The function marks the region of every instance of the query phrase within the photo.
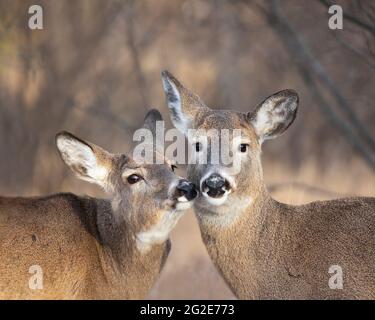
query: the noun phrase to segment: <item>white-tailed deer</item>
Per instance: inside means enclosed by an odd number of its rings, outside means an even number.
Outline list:
[[[69,193],[65,193],[36,198],[0,198],[0,299],[135,299],[142,298],[146,295],[161,271],[170,249],[169,233],[197,193],[193,184],[176,176],[173,172],[173,165],[166,159],[155,164],[143,163],[126,154],[111,154],[97,146],[79,139],[69,133],[63,132],[56,136],[56,143],[63,160],[79,178],[100,185],[110,196],[110,200],[79,196]],[[161,120],[160,113],[153,109],[146,117],[145,128],[153,129],[156,120]],[[156,156],[162,156],[154,150]]]
[[[232,290],[240,299],[375,299],[375,198],[354,198],[310,203],[305,205],[295,206],[280,203],[271,198],[264,184],[261,161],[261,145],[265,140],[277,137],[291,125],[296,116],[299,96],[292,90],[283,90],[267,98],[248,114],[225,110],[213,110],[207,107],[199,97],[183,86],[166,70],[162,75],[163,84],[172,120],[175,126],[187,135],[187,129],[241,129],[241,137],[234,149],[234,154],[241,159],[240,171],[235,174],[226,166],[209,161],[205,164],[189,164],[187,177],[200,188],[201,195],[195,202],[194,206],[200,226],[202,238],[213,261]],[[201,139],[209,143],[212,137],[208,131],[207,136],[189,134],[196,156],[205,151],[209,159],[217,157]]]

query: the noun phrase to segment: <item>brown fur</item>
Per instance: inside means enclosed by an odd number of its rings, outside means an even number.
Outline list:
[[[121,217],[121,222],[114,221],[114,215],[109,202],[105,200],[77,196],[72,194],[59,194],[41,198],[0,198],[0,275],[0,299],[139,299],[145,296],[156,279],[162,268],[169,251],[170,245],[169,241],[155,247],[145,255],[141,254],[136,250],[131,226]],[[42,268],[44,277],[42,290],[28,288],[31,275],[28,268],[33,265],[38,265]]]
[[[238,298],[243,299],[375,299],[375,198],[355,198],[312,203],[300,206],[293,206],[279,203],[271,198],[264,185],[261,161],[261,145],[263,141],[280,135],[291,125],[297,113],[298,95],[292,90],[285,90],[269,97],[248,114],[222,110],[212,110],[201,103],[185,103],[189,91],[167,72],[162,73],[164,89],[169,88],[164,83],[173,82],[176,88],[167,92],[167,101],[170,109],[178,109],[171,113],[172,120],[178,129],[182,125],[173,115],[177,113],[182,121],[189,124],[189,128],[200,129],[242,129],[242,137],[250,146],[238,174],[231,176],[234,181],[231,192],[223,204],[215,206],[201,195],[195,202],[195,210],[200,226],[202,237],[210,256],[224,278]],[[227,169],[222,166],[208,163],[188,165],[188,178],[197,185],[207,173],[214,171],[220,174]],[[330,277],[329,268],[333,265],[341,266],[343,273],[343,289],[331,289],[328,284]],[[179,103],[171,103],[170,99],[171,95],[178,99]]]
[[[279,203],[264,194],[253,203],[250,209],[245,211],[235,223],[228,227],[217,227],[207,219],[205,209],[197,208],[202,237],[211,258],[236,296],[242,299],[375,299],[375,198],[359,198],[335,200],[326,202],[317,202],[301,206],[290,206]],[[328,272],[330,265],[340,265],[343,270],[343,289],[331,290],[328,285],[329,278],[333,275]]]
[[[161,271],[170,249],[169,233],[189,202],[179,203],[180,193],[176,186],[182,180],[175,175],[168,160],[163,158],[160,164],[149,164],[122,154],[111,154],[99,147],[64,132],[57,135],[56,142],[62,158],[79,178],[100,185],[110,196],[110,200],[82,197],[71,194],[61,194],[37,198],[0,198],[0,299],[139,299],[145,297]],[[29,267],[39,265],[43,272],[43,289],[29,289],[29,280],[34,275],[29,273]],[[154,123],[162,117],[155,110],[146,115],[145,128],[155,128]],[[128,179],[135,174],[141,177],[137,183],[130,183]],[[151,144],[153,154],[157,153]]]

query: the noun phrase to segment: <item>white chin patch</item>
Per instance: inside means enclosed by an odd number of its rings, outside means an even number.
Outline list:
[[[227,199],[229,192],[227,191],[219,198],[215,198],[211,197],[205,192],[202,193],[208,204],[215,206],[219,206],[225,203]]]
[[[176,204],[176,210],[179,211],[186,210],[190,208],[192,204],[192,201],[190,201],[184,196],[182,196],[177,199],[179,201]]]
[[[188,202],[188,199],[184,196],[182,196],[177,199],[179,203],[180,202]]]
[[[191,207],[192,201],[190,201],[184,196],[180,196],[182,197],[177,198],[176,209],[178,211],[186,210],[190,208]]]
[[[172,211],[165,212],[159,221],[154,225],[147,230],[140,232],[136,235],[136,241],[137,249],[142,253],[146,253],[151,250],[154,245],[161,244],[166,241],[169,237],[170,233],[175,226],[178,221],[183,214],[183,212],[176,212],[176,210],[170,210]]]

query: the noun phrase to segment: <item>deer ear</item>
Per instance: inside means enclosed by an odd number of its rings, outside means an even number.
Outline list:
[[[156,126],[158,121],[163,121],[162,115],[161,114],[158,110],[154,109],[151,109],[146,115],[144,121],[144,128],[151,130],[151,131],[155,136],[156,132]]]
[[[112,163],[112,156],[106,151],[95,145],[84,141],[67,132],[61,132],[56,135],[56,144],[61,156],[63,160],[77,176],[79,178],[86,181],[97,184],[105,189],[107,185],[107,179]]]
[[[266,99],[260,104],[256,108],[255,110],[247,115],[248,119],[254,128],[261,142],[268,139],[272,139],[280,135],[285,132],[287,128],[291,125],[296,117],[299,99],[298,94],[293,90],[288,89],[276,93]]]
[[[175,127],[187,136],[187,129],[193,128],[193,124],[195,119],[199,112],[204,111],[208,109],[200,98],[188,89],[183,86],[174,76],[167,71],[163,71],[161,74],[163,85],[164,90],[172,121]]]

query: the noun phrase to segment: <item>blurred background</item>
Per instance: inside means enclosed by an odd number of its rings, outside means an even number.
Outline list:
[[[264,145],[263,156],[265,178],[270,191],[277,200],[296,204],[351,195],[375,196],[375,73],[375,2],[371,0],[333,1],[342,6],[344,13],[343,30],[329,30],[328,25],[328,7],[334,2],[325,0],[251,1],[196,0],[168,1],[37,0],[0,0],[0,194],[30,196],[66,191],[94,196],[104,196],[98,188],[77,180],[59,158],[54,143],[54,135],[61,130],[68,130],[113,152],[129,151],[133,131],[141,126],[146,111],[152,107],[158,108],[167,120],[167,128],[171,127],[160,79],[160,70],[167,69],[202,98],[210,107],[232,109],[247,112],[270,94],[285,88],[294,88],[300,95],[300,107],[297,119],[285,135]],[[232,294],[215,270],[202,244],[193,211],[186,214],[172,234],[172,252],[161,277],[148,297],[156,299],[208,299],[233,298]],[[44,30],[29,30],[28,25],[28,8],[35,3],[43,6]],[[182,166],[179,174],[185,174]]]

